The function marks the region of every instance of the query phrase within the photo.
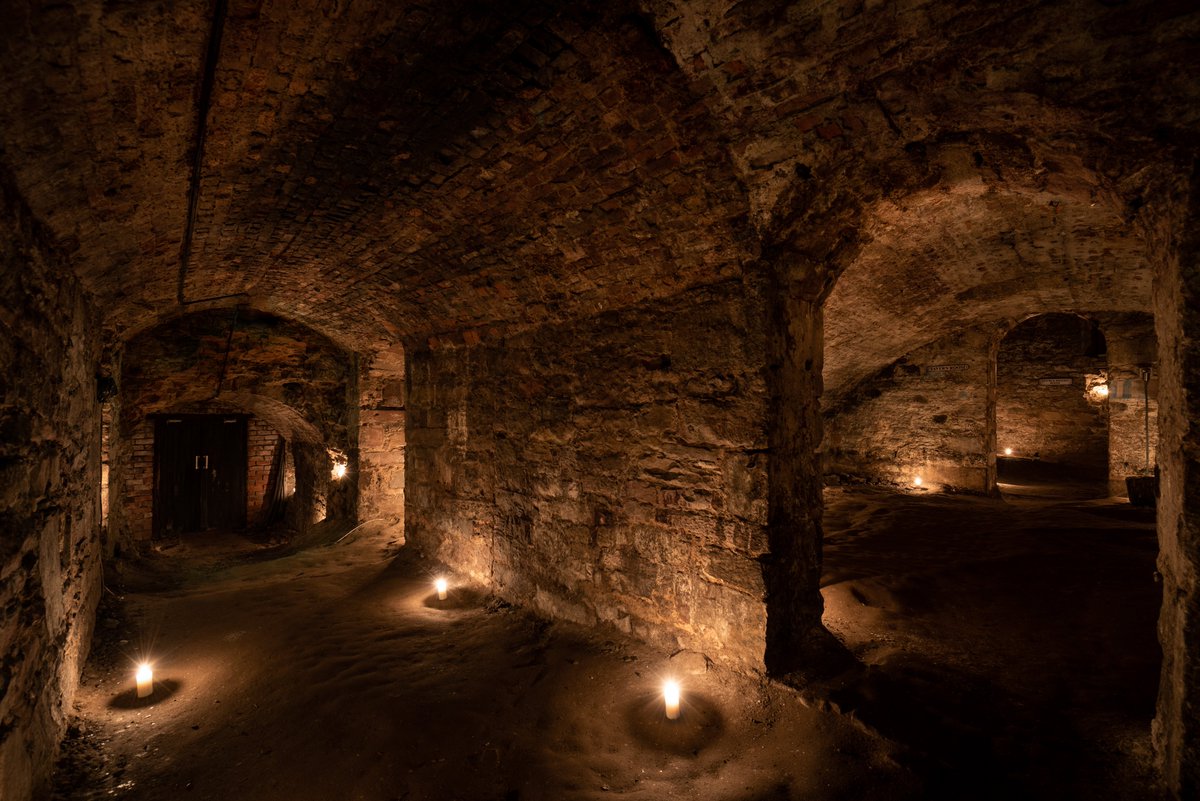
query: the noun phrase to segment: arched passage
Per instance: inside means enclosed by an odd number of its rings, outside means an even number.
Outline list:
[[[1152,579],[1155,550],[1153,517],[1112,502],[1102,507],[1018,507],[987,494],[994,484],[998,444],[992,416],[1005,380],[996,370],[1002,333],[1028,313],[1069,312],[1112,324],[1146,314],[1150,305],[1150,271],[1144,243],[1130,235],[1119,209],[1074,192],[1013,185],[984,187],[969,180],[878,203],[865,214],[863,244],[840,273],[824,305],[823,467],[832,486],[824,492],[822,566],[823,622],[862,661],[897,695],[856,699],[856,714],[921,747],[952,753],[965,762],[970,746],[896,725],[898,704],[907,696],[926,713],[961,720],[1024,731],[1022,737],[1084,771],[1104,763],[1102,738],[1069,734],[1096,729],[1100,720],[1118,721],[1114,730],[1148,747],[1159,657],[1153,626],[1162,595]],[[1110,440],[1103,429],[1089,444],[1097,496],[1108,496]],[[1053,702],[1055,687],[1077,681],[1080,666],[1099,653],[1107,666]],[[986,756],[978,771],[1002,774],[1023,757],[1018,750]],[[1111,367],[1102,351],[1074,382],[1081,399],[1090,373],[1102,384]],[[1020,709],[1037,709],[1037,719],[1024,719]],[[1005,698],[998,707],[979,701],[986,698]]]
[[[163,460],[180,458],[175,448],[243,450],[231,459],[245,459],[244,498],[245,514],[222,515],[217,519],[255,524],[266,520],[271,495],[280,496],[286,479],[295,492],[282,503],[287,529],[298,532],[326,518],[351,524],[357,508],[358,377],[355,358],[324,337],[299,324],[246,308],[207,310],[171,319],[131,339],[123,348],[113,417],[110,539],[114,545],[129,546],[170,529],[196,527],[194,519],[179,525],[161,509],[168,496],[162,493]],[[188,494],[204,494],[190,483],[210,481],[215,467],[201,471],[197,460],[194,470],[179,468],[170,482]],[[209,436],[244,426],[225,446],[219,446]],[[168,449],[162,435],[186,429],[192,433],[171,437]],[[341,476],[334,471],[335,462],[346,466]]]
[[[1002,490],[1080,497],[1105,497],[1108,493],[1109,416],[1108,412],[1107,343],[1097,322],[1074,314],[1050,313],[1029,318],[1008,331],[999,342],[996,372],[996,438],[998,450],[998,479]]]

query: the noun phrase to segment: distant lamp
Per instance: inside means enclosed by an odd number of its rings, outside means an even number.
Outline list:
[[[1098,384],[1092,387],[1092,393],[1098,398],[1104,398],[1108,397],[1110,391],[1107,384]]]
[[[923,485],[923,480],[921,476],[916,476],[913,480],[913,485],[919,487]]]
[[[347,465],[341,462],[334,464],[332,471],[332,478],[335,480],[340,480],[346,475]]]
[[[1010,447],[1006,447],[1004,450],[1004,455],[1007,456],[1012,456],[1013,454],[1013,449]]]

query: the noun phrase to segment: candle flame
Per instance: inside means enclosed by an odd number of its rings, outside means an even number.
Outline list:
[[[1005,447],[1004,454],[1007,456],[1011,456],[1013,453],[1013,449],[1010,447],[1006,448]]]
[[[136,678],[135,676],[137,682],[147,682],[152,681],[153,673],[151,666],[147,663],[142,663],[137,667]]]
[[[347,465],[344,463],[338,463],[333,466],[332,475],[334,479],[340,479],[345,476],[347,469]]]
[[[676,705],[679,703],[681,690],[678,682],[672,679],[664,682],[663,689],[664,699],[668,705]]]
[[[444,578],[438,578],[435,582],[435,588],[440,595],[445,594],[448,588],[448,581]]]
[[[920,486],[923,484],[923,480],[921,476],[916,476],[913,481],[914,485],[916,486]]]

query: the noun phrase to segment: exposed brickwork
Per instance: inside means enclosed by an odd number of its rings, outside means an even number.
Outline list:
[[[247,492],[246,496],[247,510],[246,519],[249,526],[261,520],[265,511],[266,495],[271,474],[271,470],[280,436],[271,426],[257,418],[252,417],[248,422],[247,475]]]
[[[991,491],[995,462],[992,438],[990,391],[995,357],[993,347],[999,332],[992,326],[980,326],[955,334],[912,352],[871,378],[861,381],[840,405],[826,409],[826,472],[875,479],[911,488],[918,476],[926,489],[950,488],[980,492]]]
[[[95,376],[100,353],[97,319],[86,297],[5,179],[0,181],[0,573],[0,799],[26,801],[45,787],[88,648],[100,589],[101,433]]]
[[[717,659],[761,670],[764,648],[763,576],[758,559],[765,551],[766,497],[764,406],[765,388],[754,364],[761,359],[756,317],[747,319],[737,284],[713,294],[692,294],[669,306],[656,305],[508,339],[503,346],[411,352],[407,463],[408,489],[407,532],[411,542],[507,597],[578,622],[605,624],[654,642],[696,648]]]
[[[153,535],[154,443],[154,424],[148,419],[143,418],[135,424],[114,455],[110,473],[113,498],[110,503],[114,513],[110,520],[110,531],[124,532],[126,541],[148,541]]]
[[[1156,750],[1165,779],[1180,800],[1200,796],[1200,658],[1200,556],[1200,370],[1200,276],[1194,266],[1200,262],[1200,176],[1193,161],[1188,170],[1170,171],[1163,179],[1153,210],[1143,220],[1155,267],[1155,325],[1160,357],[1158,462],[1162,471],[1158,508],[1160,553],[1157,566],[1162,578],[1164,602],[1157,627],[1163,658],[1157,713],[1153,729]]]
[[[1107,401],[1109,416],[1109,468],[1110,490],[1116,494],[1126,494],[1125,477],[1152,473],[1157,463],[1158,411],[1158,391],[1159,387],[1157,341],[1154,332],[1154,321],[1150,315],[1109,315],[1099,318],[1107,343],[1108,380],[1111,391]],[[1149,368],[1149,383],[1143,386],[1143,368]],[[1149,430],[1149,454],[1146,448],[1147,426]]]
[[[254,523],[261,512],[271,458],[264,452],[267,430],[282,435],[294,445],[303,443],[311,453],[304,462],[310,468],[300,474],[295,503],[306,506],[317,498],[332,498],[338,517],[350,519],[354,514],[354,465],[344,480],[331,487],[331,448],[353,459],[357,437],[357,381],[355,362],[327,339],[300,325],[243,309],[235,317],[232,310],[204,311],[178,318],[131,341],[122,355],[119,426],[111,474],[113,485],[111,534],[118,542],[149,539],[152,530],[153,432],[148,416],[157,413],[251,413],[255,422],[251,430],[247,522]],[[312,522],[307,508],[292,519],[302,529]]]
[[[1013,448],[1015,456],[1071,466],[1082,474],[1104,479],[1108,474],[1108,405],[1104,398],[1088,391],[1087,375],[1095,381],[1106,374],[1107,359],[1093,344],[1093,323],[1073,315],[1050,314],[1032,318],[1015,327],[1001,341],[997,358],[997,445],[1001,448]]]
[[[360,380],[359,449],[359,501],[358,516],[361,521],[381,521],[391,536],[403,538],[404,514],[406,398],[404,351],[400,345],[376,355]]]
[[[850,409],[865,379],[963,332],[1041,313],[1149,312],[1152,268],[1162,367],[1164,666],[1158,745],[1173,787],[1193,796],[1200,781],[1195,507],[1194,354],[1195,187],[1154,195],[1160,175],[1193,182],[1200,118],[1194,2],[836,2],[813,4],[704,0],[335,3],[283,0],[231,5],[218,62],[197,199],[195,248],[183,288],[187,300],[245,292],[197,328],[173,324],[200,78],[211,2],[66,3],[13,5],[0,39],[0,160],[98,308],[107,346],[127,371],[162,362],[169,369],[122,383],[112,441],[110,528],[119,539],[134,536],[120,509],[135,429],[150,408],[253,412],[295,445],[297,514],[370,512],[407,525],[478,573],[494,553],[510,592],[564,616],[610,619],[650,638],[719,639],[688,627],[734,596],[742,648],[762,633],[762,611],[699,561],[646,557],[672,587],[639,594],[620,584],[623,565],[604,565],[578,599],[564,590],[594,553],[567,501],[538,494],[563,469],[582,487],[600,484],[606,509],[624,510],[626,481],[680,432],[643,416],[666,404],[716,430],[728,419],[755,430],[721,447],[762,460],[709,517],[765,525],[768,603],[767,642],[780,644],[779,670],[805,669],[805,643],[820,640],[820,406]],[[706,408],[704,389],[665,382],[653,405],[593,407],[528,390],[547,378],[584,391],[612,370],[618,387],[639,398],[660,372],[599,358],[611,346],[637,356],[667,328],[697,339],[731,311],[697,322],[681,304],[723,305],[699,290],[769,271],[750,306],[761,330],[708,344],[710,364],[765,385],[752,411]],[[279,341],[232,366],[219,403],[210,403],[231,306],[242,302],[304,324],[293,344]],[[640,559],[667,539],[678,488],[660,476],[663,496],[643,497],[623,547]],[[402,404],[382,403],[383,355],[401,341],[423,371]],[[947,398],[947,441],[980,439],[964,422],[980,401],[973,381],[965,398]],[[576,424],[601,431],[621,444],[551,440]],[[328,446],[344,450],[353,463],[348,481],[330,484]],[[523,455],[498,432],[527,433],[537,469],[523,470]],[[460,527],[475,522],[518,543],[494,547]],[[525,555],[546,590],[539,597],[517,569]],[[728,511],[759,502],[766,473],[767,518]],[[280,359],[306,378],[292,382],[266,367]],[[686,478],[716,497],[707,466]],[[425,518],[404,517],[402,481]],[[965,461],[973,451],[960,441],[943,464]],[[902,431],[917,443],[928,434],[912,419]],[[609,328],[611,318],[647,333]]]

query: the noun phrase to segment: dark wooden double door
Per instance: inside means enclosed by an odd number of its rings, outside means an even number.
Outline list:
[[[212,529],[234,529],[244,527],[246,520],[247,465],[247,417],[231,415],[175,415],[157,417],[155,424],[155,444],[154,531],[156,535],[196,532]]]

